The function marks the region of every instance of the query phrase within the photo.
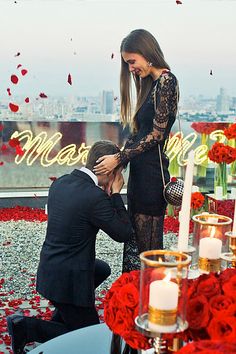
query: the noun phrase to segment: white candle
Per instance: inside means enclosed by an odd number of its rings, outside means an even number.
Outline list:
[[[234,187],[232,187],[231,190],[230,199],[236,199],[236,188]]]
[[[214,195],[215,199],[220,200],[223,198],[223,187],[221,186],[216,186],[215,189],[215,193]]]
[[[199,192],[199,187],[195,185],[193,185],[192,188],[192,193]]]
[[[162,280],[153,281],[150,285],[149,305],[155,309],[160,310],[176,310],[178,305],[178,299],[179,289],[177,284],[171,281],[164,279]],[[149,329],[157,332],[164,333],[173,332],[176,328],[176,323],[172,325],[160,325],[153,323],[149,321]]]
[[[232,235],[236,237],[236,200],[235,198],[235,202],[234,215],[233,222]]]
[[[45,203],[45,213],[47,216],[48,212],[47,203],[46,205]]]
[[[210,237],[206,237],[201,239],[199,245],[199,257],[204,258],[210,259],[212,260],[219,259],[221,254],[222,248],[222,242],[220,239],[216,238],[213,237],[213,236],[215,232],[215,227],[213,226],[211,226],[211,230]]]
[[[184,190],[181,209],[180,218],[179,220],[180,224],[179,229],[178,246],[178,250],[181,251],[187,251],[188,247],[189,229],[190,212],[191,204],[192,184],[193,180],[194,162],[194,152],[195,151],[191,150],[188,155],[188,160],[186,170],[184,185]]]

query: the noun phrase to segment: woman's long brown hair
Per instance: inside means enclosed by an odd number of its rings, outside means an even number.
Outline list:
[[[128,65],[121,56],[120,88],[121,106],[121,121],[124,126],[129,125],[132,131],[137,131],[136,118],[135,120],[136,114],[144,102],[151,88],[153,81],[151,76],[141,79],[138,75],[134,75],[130,73]],[[133,53],[141,55],[156,68],[163,68],[170,69],[169,65],[165,61],[163,53],[155,37],[149,32],[143,29],[138,29],[133,31],[126,37],[122,41],[120,49],[121,54],[124,52]],[[133,76],[136,89],[136,105],[134,115],[132,112],[132,103],[131,76]]]

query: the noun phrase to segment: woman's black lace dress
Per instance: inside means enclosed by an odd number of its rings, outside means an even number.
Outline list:
[[[124,149],[120,154],[121,163],[125,165],[130,161],[130,170],[127,190],[128,208],[135,232],[134,238],[124,244],[123,264],[123,272],[125,272],[140,268],[139,253],[146,250],[163,248],[163,226],[166,203],[163,197],[163,186],[157,144],[161,147],[165,181],[168,182],[170,177],[168,170],[169,161],[163,150],[164,145],[176,117],[178,96],[178,85],[176,77],[170,72],[165,71],[161,75],[154,83],[144,103],[136,115],[138,131],[135,135],[131,135],[125,145]],[[156,90],[156,95],[157,111],[154,110],[154,90]]]

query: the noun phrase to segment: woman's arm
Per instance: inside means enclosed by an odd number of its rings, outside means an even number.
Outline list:
[[[167,124],[169,119],[169,115],[172,110],[175,114],[177,110],[178,92],[178,86],[176,78],[168,73],[165,73],[160,79],[160,87],[159,91],[156,96],[157,101],[156,103],[157,109],[153,121],[153,130],[143,138],[136,142],[119,153],[119,159],[122,164],[124,164],[135,156],[141,153],[150,149],[159,143],[164,139],[164,135]]]
[[[178,95],[178,85],[177,81],[175,77],[169,73],[165,73],[160,79],[160,87],[158,92],[156,96],[157,101],[156,103],[157,109],[154,116],[153,123],[153,130],[148,134],[140,140],[133,143],[125,146],[124,150],[114,155],[106,155],[97,160],[98,164],[94,169],[94,172],[98,174],[101,173],[108,173],[120,164],[124,166],[134,157],[154,147],[164,139],[165,130],[169,119],[169,115],[172,110],[175,115],[177,111]]]

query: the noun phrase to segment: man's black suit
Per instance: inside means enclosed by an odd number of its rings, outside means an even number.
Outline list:
[[[121,197],[118,193],[109,196],[102,189],[98,187],[89,175],[79,170],[74,170],[71,174],[65,175],[55,180],[49,190],[48,205],[48,224],[46,236],[40,255],[40,261],[37,274],[37,291],[54,304],[58,312],[54,319],[60,322],[47,322],[33,318],[26,318],[27,333],[27,341],[34,341],[43,342],[73,329],[97,323],[98,317],[95,308],[95,301],[94,288],[102,282],[110,273],[110,268],[106,263],[95,259],[95,246],[97,231],[101,229],[117,242],[123,242],[128,240],[133,232],[129,218]]]
[[[37,288],[38,292],[48,299],[58,302],[73,304],[79,306],[90,306],[94,304],[94,281],[93,277],[94,269],[96,234],[100,228],[116,241],[121,242],[128,240],[132,232],[132,226],[120,195],[115,193],[109,197],[102,189],[95,185],[94,181],[85,173],[75,169],[71,174],[63,176],[55,181],[50,188],[48,200],[48,224],[46,238],[41,251],[40,260],[37,277]]]

